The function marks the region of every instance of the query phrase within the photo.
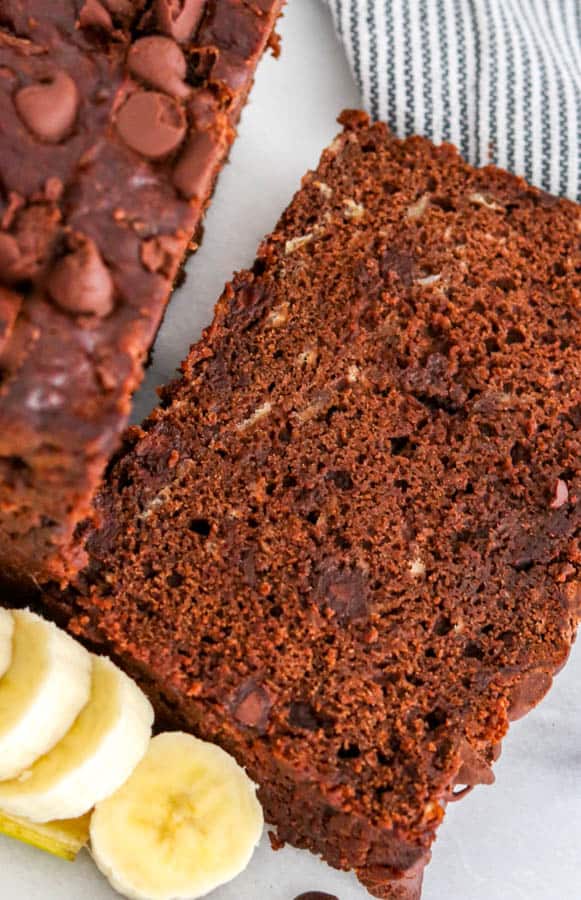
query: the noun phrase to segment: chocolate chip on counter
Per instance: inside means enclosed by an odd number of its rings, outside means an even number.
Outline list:
[[[1,354],[12,334],[22,302],[21,296],[7,289],[0,287],[0,352]]]
[[[265,729],[272,704],[269,694],[264,687],[253,679],[251,679],[239,689],[233,705],[233,713],[236,719],[243,724],[261,731]]]
[[[194,134],[188,142],[173,172],[173,183],[180,193],[188,199],[206,196],[224,151],[222,143],[210,132],[202,131]]]
[[[171,37],[157,36],[143,37],[134,43],[129,52],[127,62],[128,68],[131,73],[149,84],[169,94],[182,99],[187,97],[190,93],[190,89],[184,81],[186,75],[187,65],[184,54],[180,46]]]
[[[78,22],[81,28],[85,28],[90,27],[101,28],[107,31],[113,31],[113,24],[110,13],[99,0],[85,0],[79,14]]]
[[[183,42],[189,40],[197,27],[202,17],[205,5],[205,0],[156,0],[155,9],[160,29],[178,41]]]
[[[111,275],[100,254],[95,242],[86,236],[78,234],[71,239],[72,251],[58,262],[49,277],[47,287],[52,298],[62,309],[77,314],[87,314],[105,318],[113,309],[114,287]]]
[[[184,112],[177,102],[164,94],[156,92],[139,91],[131,95],[119,112],[117,118],[117,130],[126,144],[144,157],[151,159],[158,159],[166,156],[178,148],[185,136],[187,125]]]
[[[48,82],[30,85],[19,90],[15,97],[15,104],[21,118],[31,133],[40,139],[50,143],[57,143],[67,136],[75,121],[79,103],[78,90],[72,78],[64,71],[57,71]]]
[[[368,594],[366,580],[364,573],[357,569],[340,569],[332,565],[327,565],[320,577],[316,589],[317,599],[327,605],[334,611],[339,622],[344,623],[363,618],[368,614]]]
[[[337,896],[326,893],[317,891],[308,891],[310,892],[303,893],[294,898],[294,900],[338,900]]]

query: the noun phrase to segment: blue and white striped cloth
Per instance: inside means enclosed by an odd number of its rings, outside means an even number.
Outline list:
[[[385,120],[399,136],[420,133],[437,142],[449,141],[457,145],[464,157],[477,166],[492,162],[523,176],[545,190],[581,201],[581,0],[329,0],[337,29],[362,92],[364,104],[373,117]]]

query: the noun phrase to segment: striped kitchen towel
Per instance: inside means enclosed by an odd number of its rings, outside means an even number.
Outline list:
[[[362,92],[364,104],[373,117],[386,120],[398,135],[424,134],[436,142],[449,141],[457,145],[464,157],[477,166],[492,162],[523,176],[545,190],[581,201],[581,0],[329,0],[337,29]]]

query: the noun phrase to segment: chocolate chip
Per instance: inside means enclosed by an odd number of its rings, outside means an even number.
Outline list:
[[[512,540],[511,563],[517,571],[526,572],[536,565],[544,565],[552,561],[559,553],[557,540],[566,539],[569,535],[574,536],[576,525],[575,517],[567,516],[567,510],[564,505],[545,517],[533,523],[532,530],[530,524],[519,524],[514,527],[514,532],[511,536]]]
[[[250,679],[238,692],[233,705],[233,714],[238,721],[249,727],[255,728],[261,732],[265,730],[272,702],[265,688],[253,679]]]
[[[549,673],[541,671],[532,671],[525,674],[521,681],[513,688],[510,698],[508,713],[509,721],[515,721],[523,717],[537,705],[543,698],[551,687],[552,682],[552,678]]]
[[[319,600],[325,603],[334,611],[339,622],[345,623],[365,617],[368,613],[368,596],[366,580],[364,573],[357,569],[351,569],[341,570],[329,565],[320,576],[316,589],[316,594]]]
[[[89,314],[104,318],[113,310],[114,287],[112,277],[102,258],[94,241],[83,235],[77,234],[71,240],[71,252],[57,263],[49,278],[47,287],[52,298],[61,308],[76,314]]]
[[[291,701],[289,711],[289,724],[293,727],[299,728],[310,731],[315,731],[319,729],[322,723],[310,703],[303,701]]]
[[[79,14],[78,22],[80,27],[84,28],[89,27],[101,28],[107,31],[113,31],[113,23],[109,12],[102,4],[99,0],[85,0]]]
[[[50,143],[57,143],[67,136],[75,122],[79,101],[78,90],[72,78],[63,71],[57,71],[47,83],[39,83],[22,88],[15,96],[15,104],[20,116],[32,134],[40,139]]]
[[[165,95],[157,92],[139,91],[131,95],[119,112],[117,118],[117,129],[124,142],[134,150],[147,158],[158,159],[166,156],[179,147],[186,133],[186,121],[184,112],[176,101]]]
[[[209,132],[203,131],[195,134],[191,137],[184,151],[173,172],[173,182],[182,195],[188,199],[195,197],[201,198],[207,195],[224,152],[224,148],[219,139]]]
[[[409,287],[414,282],[416,264],[413,256],[408,253],[393,249],[388,249],[383,254],[380,260],[380,272],[384,279],[396,276],[404,286]]]
[[[187,67],[185,56],[179,45],[169,37],[157,36],[150,36],[138,40],[130,49],[127,62],[129,70],[135,76],[169,94],[182,99],[187,97],[191,89],[184,83]]]
[[[205,5],[205,0],[156,0],[155,7],[160,29],[164,32],[180,42],[188,41],[197,27],[202,17]]]

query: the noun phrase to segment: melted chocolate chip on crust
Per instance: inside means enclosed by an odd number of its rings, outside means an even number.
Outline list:
[[[132,47],[128,55],[128,67],[131,73],[147,83],[173,96],[183,99],[189,96],[191,90],[185,83],[187,65],[185,55],[179,45],[172,39],[160,36],[150,36],[138,40]]]
[[[176,150],[184,139],[187,129],[186,118],[183,108],[173,99],[161,93],[150,91],[140,91],[131,95],[117,115],[117,129],[124,142],[136,152],[149,159],[160,159]]]
[[[47,284],[48,292],[59,307],[72,313],[94,315],[100,317],[108,316],[113,311],[114,287],[112,277],[94,241],[79,233],[71,237],[71,252],[58,261],[49,277]]]
[[[108,9],[98,0],[85,0],[80,11],[78,20],[80,27],[84,28],[91,27],[97,27],[109,31],[113,31],[113,23]]]
[[[69,133],[75,121],[79,102],[78,90],[73,79],[65,71],[58,71],[40,83],[22,88],[15,96],[15,105],[22,119],[33,134],[45,142],[56,143],[62,141]]]

